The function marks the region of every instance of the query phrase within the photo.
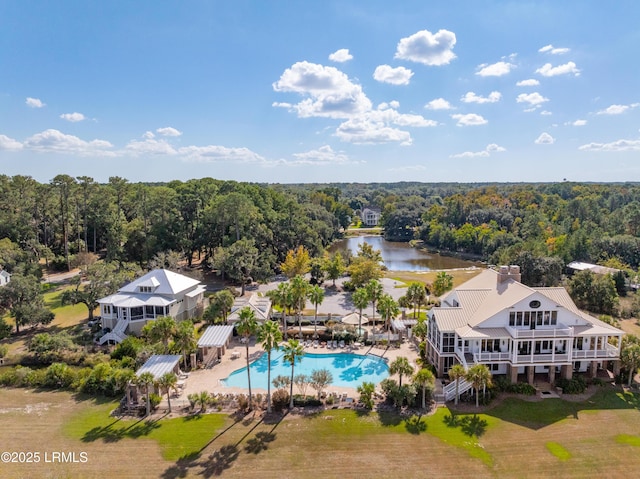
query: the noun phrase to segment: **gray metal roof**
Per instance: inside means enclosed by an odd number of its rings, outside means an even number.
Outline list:
[[[155,378],[158,379],[166,373],[169,372],[173,372],[181,357],[180,355],[152,355],[136,373],[137,377],[143,373],[148,372],[152,373]]]
[[[209,326],[197,343],[198,347],[221,347],[225,345],[233,333],[233,325],[217,325],[213,326]]]

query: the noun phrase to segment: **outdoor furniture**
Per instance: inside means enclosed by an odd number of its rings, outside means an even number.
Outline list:
[[[233,351],[231,354],[231,359],[236,359],[240,358],[241,354],[239,351]]]

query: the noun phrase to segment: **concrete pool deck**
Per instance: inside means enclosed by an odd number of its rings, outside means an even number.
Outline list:
[[[188,403],[187,395],[204,391],[214,394],[248,394],[248,389],[236,387],[227,387],[222,384],[221,380],[226,378],[234,371],[246,366],[246,346],[240,342],[240,337],[234,337],[228,350],[219,363],[210,368],[192,371],[187,378],[182,392],[178,398],[172,400],[172,405]],[[366,346],[331,349],[320,347],[306,347],[305,352],[320,354],[340,353],[371,354],[388,359],[389,363],[400,356],[407,357],[411,363],[415,364],[418,357],[418,347],[412,340],[400,342],[399,347]],[[265,353],[260,344],[256,342],[254,337],[249,344],[249,357],[250,363]],[[335,392],[342,395],[346,393],[350,398],[356,398],[358,394],[355,388],[333,386],[329,385],[326,389],[327,392]],[[266,394],[268,390],[252,387],[252,394]],[[314,395],[315,391],[310,385],[306,393]],[[231,358],[240,354],[240,358]],[[296,389],[294,384],[294,394]]]

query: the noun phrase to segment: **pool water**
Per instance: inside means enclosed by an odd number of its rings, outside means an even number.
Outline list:
[[[319,354],[305,353],[300,360],[296,362],[293,375],[304,374],[310,377],[313,370],[326,369],[332,373],[333,381],[329,386],[356,388],[364,382],[371,382],[376,384],[388,377],[389,366],[383,359],[376,356],[345,353]],[[258,359],[250,364],[250,371],[252,388],[267,389],[267,354],[265,353]],[[290,379],[291,373],[291,364],[283,359],[283,351],[273,351],[271,357],[271,380],[280,374]],[[246,367],[234,371],[228,378],[222,380],[223,384],[229,387],[248,388],[248,383]]]

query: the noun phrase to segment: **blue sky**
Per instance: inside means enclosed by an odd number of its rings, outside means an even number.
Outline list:
[[[640,4],[634,0],[611,2],[581,1],[351,1],[57,1],[3,0],[0,4],[0,174],[29,175],[45,183],[58,174],[87,175],[102,182],[115,175],[134,181],[164,181],[205,177],[262,182],[495,181],[640,181],[640,65],[638,61]]]

